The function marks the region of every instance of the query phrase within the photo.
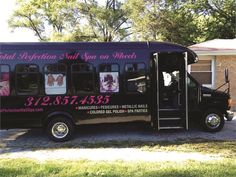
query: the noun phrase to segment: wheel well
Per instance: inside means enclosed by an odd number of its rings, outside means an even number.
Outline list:
[[[211,110],[215,110],[221,112],[223,115],[225,111],[221,108],[217,106],[218,107],[208,106],[210,107],[205,107],[207,108],[203,109],[203,114],[207,111]]]
[[[65,112],[55,111],[57,112],[52,112],[48,114],[45,116],[44,115],[43,123],[43,127],[45,128],[51,120],[52,120],[60,116],[62,117],[66,117],[70,120],[71,120],[72,123],[75,124],[75,122],[72,115],[70,113],[66,112]]]

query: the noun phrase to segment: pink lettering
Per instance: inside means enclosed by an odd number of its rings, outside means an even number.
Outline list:
[[[116,59],[136,59],[136,53],[134,52],[131,54],[126,54],[122,52],[114,52],[113,54],[113,58]]]
[[[125,52],[114,52],[112,55],[108,54],[105,53],[100,55],[94,54],[88,53],[90,52],[85,52],[82,54],[78,52],[72,54],[70,53],[59,54],[55,53],[54,54],[46,53],[41,53],[33,52],[35,53],[30,53],[27,51],[23,51],[25,52],[17,53],[0,53],[0,60],[12,60],[16,59],[29,61],[30,62],[34,60],[51,60],[62,59],[75,60],[79,58],[80,56],[86,61],[99,59],[101,60],[105,60],[112,59],[113,56],[113,59],[136,59],[137,57],[136,53],[134,52],[129,52],[131,53]]]
[[[86,61],[90,60],[94,60],[98,57],[95,55],[93,55],[87,52],[85,52],[83,56],[83,59]]]
[[[41,60],[39,59],[46,60],[50,60],[54,59],[53,60],[57,59],[57,56],[56,55],[52,55],[47,53],[38,54],[38,53],[29,54],[28,52],[24,52],[20,54],[19,57],[20,59],[29,61],[36,60]]]
[[[8,54],[0,53],[0,59],[3,60],[11,60],[15,59],[16,55],[16,53]]]
[[[0,109],[0,112],[42,112],[45,110],[42,108],[20,108],[16,109]]]
[[[79,55],[79,53],[71,54],[66,53],[65,55],[66,59],[70,60],[74,60],[78,59]]]
[[[107,54],[104,55],[100,55],[100,59],[102,60],[106,60],[109,59],[109,55],[105,55]]]

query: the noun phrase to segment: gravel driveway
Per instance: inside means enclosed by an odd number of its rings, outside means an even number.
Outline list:
[[[63,143],[57,143],[50,141],[44,133],[40,129],[28,130],[23,129],[11,130],[4,130],[0,131],[1,137],[0,148],[0,157],[16,158],[21,157],[31,157],[40,160],[59,158],[60,159],[79,159],[102,160],[126,160],[128,155],[130,160],[144,160],[150,157],[149,160],[155,159],[155,160],[159,159],[163,156],[166,159],[177,159],[189,159],[194,160],[199,159],[206,159],[210,158],[214,160],[217,156],[217,155],[209,157],[205,155],[201,158],[201,154],[196,154],[192,153],[187,155],[184,153],[176,153],[175,156],[180,156],[183,158],[173,158],[174,154],[161,154],[165,152],[156,152],[152,154],[154,152],[147,152],[140,157],[141,153],[139,149],[126,147],[106,147],[104,150],[104,143],[111,141],[111,142],[130,141],[150,141],[154,142],[167,141],[173,142],[173,141],[198,139],[217,140],[236,140],[236,117],[230,122],[226,121],[225,126],[222,131],[215,133],[204,132],[200,129],[196,127],[192,127],[189,131],[174,130],[170,131],[153,132],[148,125],[141,123],[115,124],[82,126],[78,127],[77,133],[71,141]],[[103,143],[99,149],[99,147],[93,148],[84,147],[82,146],[87,143]],[[158,156],[159,158],[150,158]]]

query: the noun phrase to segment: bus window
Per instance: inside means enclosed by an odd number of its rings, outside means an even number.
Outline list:
[[[144,63],[134,63],[130,64],[126,64],[125,67],[125,83],[127,92],[140,93],[145,93],[146,91],[146,68]]]
[[[118,93],[119,91],[119,65],[117,64],[101,64],[99,67],[99,74],[100,88],[100,92],[103,93]]]
[[[80,93],[93,92],[94,90],[94,72],[93,65],[91,64],[84,63],[80,64],[73,64],[72,67],[71,71],[72,73],[72,85],[73,89],[76,94]]]
[[[49,64],[44,66],[44,70],[45,86],[45,92],[47,95],[51,95],[66,94],[67,89],[66,78],[66,65],[62,64]]]
[[[0,96],[9,96],[10,94],[10,70],[8,65],[0,65]]]
[[[99,71],[102,72],[119,72],[119,65],[117,64],[102,64],[100,65],[99,66]]]
[[[39,93],[39,70],[37,65],[31,64],[19,64],[17,65],[16,66],[16,91],[18,95],[35,95]]]

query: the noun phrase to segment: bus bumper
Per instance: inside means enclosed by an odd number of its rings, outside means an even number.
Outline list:
[[[226,117],[227,121],[231,121],[232,120],[234,116],[234,112],[233,112],[229,110],[228,110],[226,114],[225,115],[225,119]]]

